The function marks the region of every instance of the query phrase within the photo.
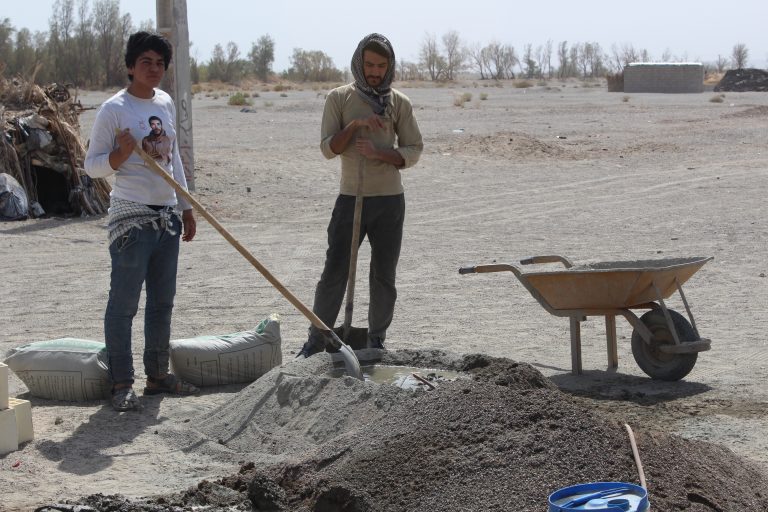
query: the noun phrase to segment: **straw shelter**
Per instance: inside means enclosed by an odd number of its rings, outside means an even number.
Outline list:
[[[0,140],[0,172],[9,174],[24,188],[29,204],[29,216],[36,217],[47,215],[93,215],[106,213],[109,204],[110,184],[104,179],[92,179],[84,173],[83,166],[86,150],[79,136],[79,113],[84,109],[64,85],[54,84],[43,87],[19,78],[7,79],[0,77],[0,117],[2,121],[2,136]]]

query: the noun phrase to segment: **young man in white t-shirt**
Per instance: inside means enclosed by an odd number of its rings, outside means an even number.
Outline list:
[[[169,374],[169,349],[171,317],[176,288],[179,239],[190,242],[196,234],[196,222],[190,204],[182,198],[177,198],[174,189],[151,171],[133,149],[154,131],[149,120],[159,120],[172,149],[171,156],[153,155],[159,164],[186,189],[186,180],[176,141],[174,104],[170,96],[158,88],[172,57],[171,43],[160,35],[141,31],[131,35],[127,44],[125,59],[130,85],[113,96],[102,105],[96,116],[85,161],[85,170],[91,177],[104,177],[115,174],[109,209],[109,248],[112,264],[109,298],[104,321],[109,373],[112,384],[112,405],[117,412],[141,408],[141,403],[133,389],[134,371],[131,344],[132,321],[137,311],[142,287],[146,283],[146,296],[143,359],[147,381],[144,394],[168,393],[186,395],[198,392],[197,388]]]

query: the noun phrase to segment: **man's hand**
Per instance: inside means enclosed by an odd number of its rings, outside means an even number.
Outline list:
[[[358,152],[366,158],[370,160],[379,160],[393,165],[398,168],[402,168],[405,162],[401,154],[396,149],[380,149],[376,147],[370,139],[364,138],[358,138],[355,143],[355,147]]]
[[[183,231],[182,240],[186,242],[191,241],[195,237],[196,233],[196,220],[192,209],[188,209],[183,211],[182,215]]]
[[[109,155],[109,162],[112,169],[117,170],[131,155],[136,145],[136,141],[130,133],[130,129],[126,129],[117,134],[115,140],[118,146],[118,148],[112,151]]]
[[[377,158],[378,150],[370,139],[364,138],[358,138],[355,143],[355,147],[360,154],[369,159],[373,159]]]
[[[357,128],[367,128],[371,130],[376,130],[383,129],[385,126],[383,118],[380,115],[373,114],[366,118],[356,120]]]
[[[368,129],[372,131],[383,129],[385,127],[384,118],[375,114],[373,114],[365,118],[355,119],[351,121],[339,132],[334,135],[330,142],[330,148],[336,154],[341,154],[349,145],[359,130]]]

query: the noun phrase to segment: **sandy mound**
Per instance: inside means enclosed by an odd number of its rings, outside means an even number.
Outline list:
[[[205,481],[183,493],[130,501],[118,496],[91,496],[78,502],[100,510],[131,511],[176,510],[205,506],[207,510],[258,510],[370,511],[429,510],[500,510],[539,511],[545,509],[548,494],[561,487],[589,481],[639,481],[624,425],[597,415],[557,389],[533,367],[523,363],[477,355],[459,357],[436,351],[385,352],[381,363],[462,370],[469,378],[439,382],[433,391],[406,391],[393,386],[327,376],[332,360],[326,353],[276,369],[246,388],[226,404],[187,423],[162,428],[158,433],[174,448],[245,461],[239,474],[213,482]],[[718,446],[640,430],[635,427],[653,510],[768,510],[768,480],[756,467]]]

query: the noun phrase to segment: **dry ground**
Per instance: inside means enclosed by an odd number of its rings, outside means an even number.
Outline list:
[[[641,429],[659,430],[722,445],[768,469],[768,332],[765,191],[768,187],[766,140],[767,94],[727,92],[722,103],[709,102],[712,93],[686,95],[622,94],[572,83],[530,88],[466,86],[403,89],[413,100],[426,145],[420,164],[404,173],[407,206],[406,231],[398,278],[400,298],[388,339],[389,349],[437,349],[510,358],[528,362],[597,411]],[[261,93],[248,113],[226,105],[226,98],[195,98],[196,197],[298,297],[310,303],[323,260],[326,227],[338,185],[338,161],[324,161],[317,146],[323,94],[313,90]],[[714,341],[684,382],[650,382],[633,361],[629,344],[631,328],[619,319],[619,370],[608,373],[602,320],[594,317],[583,325],[585,375],[570,376],[568,320],[549,315],[511,274],[458,275],[459,266],[555,253],[580,262],[695,256],[715,256],[684,288],[701,333]],[[47,500],[96,492],[142,495],[183,488],[202,479],[235,471],[239,461],[167,449],[154,433],[157,427],[191,420],[224,404],[235,390],[225,388],[188,400],[150,400],[143,415],[116,415],[103,403],[69,404],[32,399],[36,440],[0,461],[4,506],[25,511]],[[3,264],[4,297],[0,336],[0,356],[20,344],[63,336],[101,340],[109,270],[104,218],[34,220],[0,224],[0,260]],[[308,323],[202,219],[197,240],[182,248],[173,337],[228,333],[250,328],[274,310],[283,316],[284,360],[290,360],[303,341]],[[354,324],[365,326],[367,251],[362,250]],[[82,96],[83,105],[98,105],[107,95],[91,93]],[[474,98],[462,108],[454,106],[455,95],[470,92]],[[24,397],[26,387],[13,376],[10,393]],[[95,111],[82,114],[83,133],[87,138]],[[141,351],[141,318],[137,318],[135,352]],[[669,305],[683,311],[679,300]]]

